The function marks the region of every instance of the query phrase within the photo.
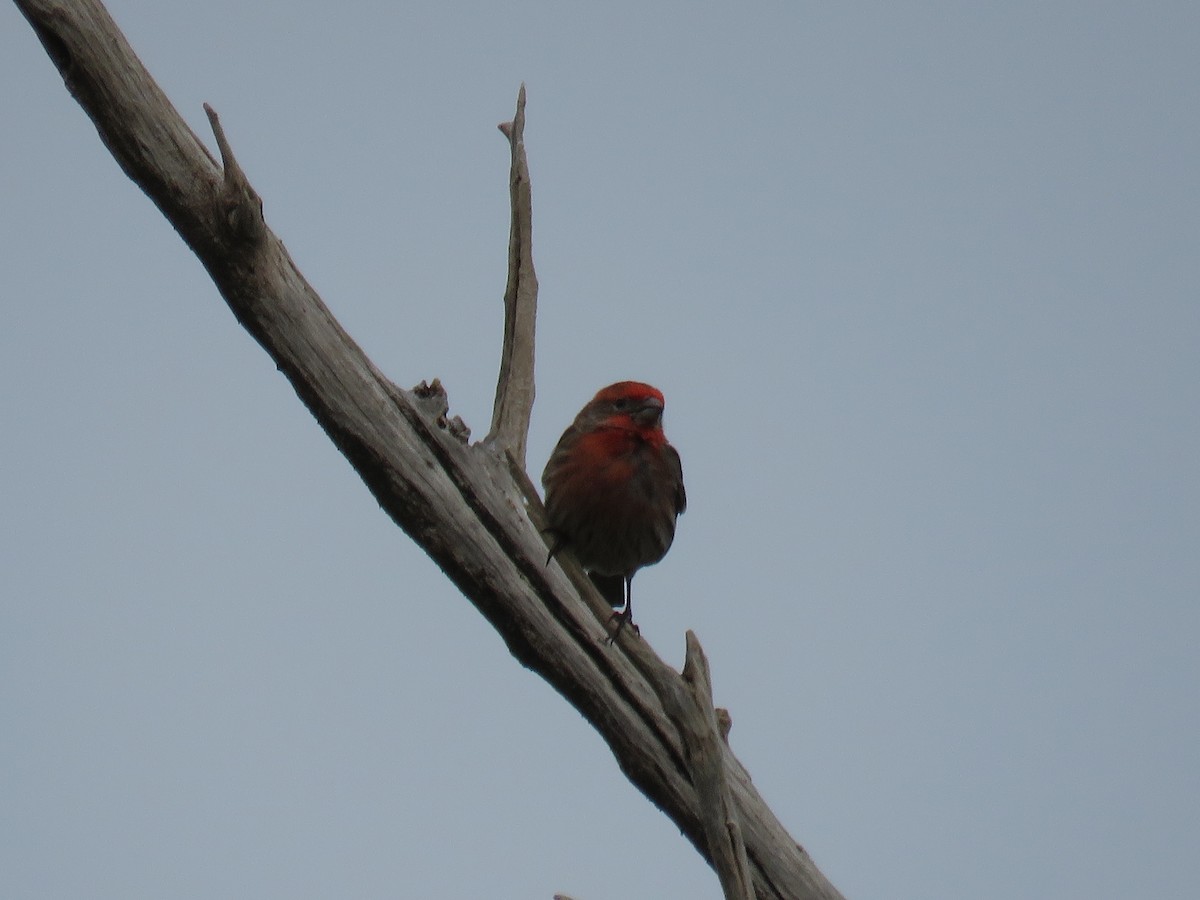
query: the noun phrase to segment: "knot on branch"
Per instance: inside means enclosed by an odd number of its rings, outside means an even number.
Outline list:
[[[262,200],[250,184],[235,157],[216,113],[210,105],[205,102],[204,107],[220,151],[224,176],[222,188],[217,200],[216,218],[220,228],[234,244],[249,248],[257,247],[264,240],[266,233]]]
[[[731,715],[727,709],[718,707],[715,710],[718,731],[722,740],[727,744],[728,742],[728,736],[732,726],[732,719]]]
[[[431,383],[423,381],[412,389],[417,408],[425,415],[433,419],[438,427],[449,432],[452,437],[465,444],[469,441],[471,430],[459,416],[448,417],[449,406],[447,393],[439,378],[435,378]]]

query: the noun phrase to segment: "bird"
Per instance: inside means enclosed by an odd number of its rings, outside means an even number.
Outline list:
[[[551,547],[546,564],[563,548],[569,548],[613,609],[618,624],[608,643],[613,644],[626,624],[632,625],[631,582],[638,569],[661,561],[673,543],[677,518],[687,506],[680,455],[667,439],[661,422],[666,402],[660,390],[639,381],[621,381],[603,388],[586,404],[560,438],[547,463],[542,478]]]

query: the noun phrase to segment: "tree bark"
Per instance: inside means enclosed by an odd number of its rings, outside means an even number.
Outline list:
[[[744,897],[747,875],[757,897],[814,900],[841,897],[773,815],[722,738],[699,643],[689,636],[687,683],[628,630],[613,648],[604,644],[610,610],[568,555],[547,566],[541,505],[524,471],[524,443],[532,397],[532,332],[536,285],[531,265],[528,211],[516,207],[528,201],[528,177],[518,123],[523,121],[523,97],[509,134],[514,162],[514,211],[505,353],[492,432],[486,441],[471,446],[461,422],[449,418],[445,394],[438,383],[401,390],[378,370],[328,311],[262,217],[261,203],[238,166],[216,114],[206,107],[223,161],[218,163],[180,118],[98,0],[16,0],[65,82],[126,174],[149,196],[204,265],[235,316],[274,360],[303,402],[390,516],[426,551],[495,628],[518,661],[543,677],[599,730],[628,778],[671,818],[720,874],[728,897]]]

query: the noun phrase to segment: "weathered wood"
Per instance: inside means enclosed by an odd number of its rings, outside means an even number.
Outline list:
[[[568,556],[547,566],[540,503],[507,439],[468,446],[437,382],[410,391],[397,388],[371,363],[300,274],[283,244],[262,219],[261,203],[238,166],[218,119],[209,111],[225,165],[220,165],[169,104],[98,0],[15,0],[118,164],[152,200],[202,262],[237,319],[266,350],[327,434],[358,472],[383,508],[435,561],[496,629],[518,661],[541,675],[591,722],[610,746],[622,770],[650,800],[662,809],[710,862],[709,843],[684,746],[646,672],[659,681],[679,678],[639,637],[625,635],[616,647],[606,648],[604,623],[611,612]],[[769,898],[835,898],[840,896],[772,814],[725,743],[720,743],[724,769],[757,896]],[[519,252],[520,269],[530,260],[527,243]]]
[[[531,185],[523,137],[525,120],[526,89],[522,83],[518,96],[515,118],[498,126],[509,140],[511,151],[510,184],[511,222],[510,226],[508,276],[504,298],[505,319],[500,372],[497,385],[492,426],[485,443],[506,450],[521,470],[526,467],[526,444],[535,392],[534,370],[535,350],[535,331],[538,284],[532,256],[532,208]]]
[[[699,811],[709,850],[710,861],[717,873],[727,900],[753,900],[754,890],[740,823],[727,774],[723,749],[725,736],[720,732],[713,702],[709,665],[695,634],[689,630],[686,636],[685,662],[682,681],[670,670],[649,675],[666,712],[679,731],[691,782],[697,794]]]

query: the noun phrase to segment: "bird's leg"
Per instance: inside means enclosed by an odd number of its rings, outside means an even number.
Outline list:
[[[631,593],[632,576],[624,578],[624,608],[620,611],[615,611],[610,618],[610,622],[614,618],[618,620],[617,628],[607,641],[610,646],[615,642],[623,627],[628,624],[635,633],[640,634],[640,630],[636,624],[632,622]]]

